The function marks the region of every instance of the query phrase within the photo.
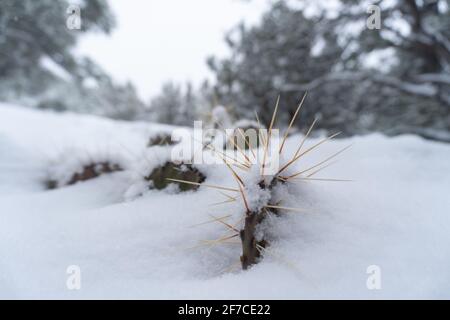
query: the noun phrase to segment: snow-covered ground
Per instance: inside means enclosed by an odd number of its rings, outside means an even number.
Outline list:
[[[284,195],[286,206],[308,208],[308,213],[290,212],[274,220],[270,228],[274,239],[262,262],[246,272],[239,269],[240,246],[237,242],[218,246],[198,246],[200,240],[220,238],[226,230],[219,224],[194,225],[211,219],[210,214],[221,216],[233,213],[237,205],[210,206],[225,199],[217,191],[203,187],[196,192],[150,191],[132,200],[124,200],[134,183],[133,164],[147,158],[151,163],[158,154],[157,150],[145,150],[149,135],[170,128],[153,124],[116,122],[89,116],[40,112],[13,106],[0,105],[0,298],[76,298],[229,299],[382,298],[450,298],[450,146],[426,141],[414,136],[387,138],[378,134],[334,141],[323,145],[299,163],[300,167],[315,163],[350,143],[355,145],[340,157],[340,161],[320,174],[326,178],[352,179],[354,182],[337,182],[309,181],[290,186]],[[115,159],[119,155],[129,166],[127,171],[110,174],[85,182],[49,191],[44,189],[43,182],[53,170],[70,169],[74,162],[100,155]],[[208,184],[235,186],[235,182],[224,165],[205,169]],[[69,276],[66,272],[70,265],[79,266],[81,271],[81,290],[68,290],[66,283]],[[370,265],[379,266],[381,273],[381,290],[369,290],[366,284],[368,277],[367,270]],[[300,137],[294,136],[288,139],[287,152],[294,152]],[[307,145],[318,141],[312,138]]]

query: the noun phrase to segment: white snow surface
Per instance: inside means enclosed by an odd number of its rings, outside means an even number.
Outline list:
[[[381,299],[450,298],[450,146],[407,135],[391,138],[377,134],[333,141],[322,145],[299,161],[295,172],[314,164],[349,144],[353,147],[340,156],[337,163],[317,175],[323,178],[351,179],[351,182],[302,181],[276,189],[283,206],[306,209],[306,213],[286,212],[280,217],[272,217],[265,222],[264,230],[271,242],[261,263],[244,272],[239,269],[240,246],[238,241],[215,246],[199,246],[200,240],[221,238],[228,230],[218,223],[195,225],[220,216],[231,215],[235,222],[242,214],[242,202],[214,206],[210,205],[227,199],[216,190],[200,186],[199,191],[182,193],[152,190],[130,200],[126,195],[138,182],[139,171],[159,163],[158,155],[166,152],[145,148],[149,137],[157,131],[169,131],[171,127],[148,123],[128,123],[87,116],[36,111],[0,103],[0,298],[63,299],[125,298],[148,299],[274,299],[356,298]],[[73,170],[74,158],[105,157],[109,155],[127,160],[127,170],[51,191],[45,190],[43,183],[53,168]],[[207,177],[205,183],[236,188],[236,182],[225,165],[204,165],[200,167]],[[68,290],[66,269],[72,265],[79,266],[81,271],[81,290]],[[381,290],[369,290],[366,285],[370,265],[379,265],[381,272]],[[295,135],[289,138],[285,148],[288,156],[294,152],[302,136]],[[311,139],[304,147],[312,145],[318,139]],[[149,160],[148,167],[143,162],[146,156]]]

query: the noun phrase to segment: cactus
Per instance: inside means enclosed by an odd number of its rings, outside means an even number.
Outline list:
[[[148,143],[147,146],[147,147],[158,146],[169,146],[177,144],[177,142],[173,141],[170,134],[162,133],[160,133],[150,138]]]
[[[113,164],[108,162],[102,162],[98,163],[92,163],[84,166],[80,172],[75,173],[67,184],[68,185],[72,185],[78,182],[82,181],[86,181],[97,177],[103,174],[115,172],[124,170],[117,164]]]
[[[277,187],[282,185],[300,180],[307,181],[311,180],[324,181],[349,181],[338,179],[315,179],[313,176],[329,165],[329,161],[347,149],[349,147],[344,148],[315,165],[295,173],[289,171],[299,159],[322,144],[338,135],[338,133],[325,138],[306,150],[301,149],[317,121],[314,121],[303,138],[291,159],[286,162],[280,162],[279,167],[275,169],[275,174],[267,175],[266,167],[268,163],[266,159],[269,147],[273,147],[271,139],[279,102],[278,98],[268,131],[258,136],[263,145],[263,150],[246,150],[251,152],[255,161],[250,161],[250,153],[244,153],[243,148],[238,148],[245,160],[230,164],[220,151],[216,154],[221,157],[235,179],[238,186],[237,189],[219,186],[207,185],[209,187],[239,193],[236,197],[226,195],[228,200],[223,203],[239,201],[244,205],[244,213],[243,222],[233,225],[223,221],[225,217],[213,219],[213,222],[218,222],[226,226],[228,230],[234,233],[230,236],[223,237],[216,240],[210,240],[206,243],[218,244],[223,243],[234,237],[239,237],[241,243],[242,251],[240,258],[241,265],[244,270],[261,261],[266,249],[270,244],[264,232],[264,225],[269,215],[281,216],[286,211],[306,212],[302,209],[280,206],[275,197]],[[284,135],[280,146],[276,146],[278,153],[282,156],[286,140],[306,97],[305,93]],[[233,165],[244,172],[241,177],[232,167]],[[263,154],[262,161],[259,161],[261,151]],[[258,170],[256,174],[254,169]]]
[[[123,171],[129,160],[121,154],[116,152],[107,151],[97,147],[89,149],[84,147],[82,148],[72,148],[65,150],[54,158],[49,160],[47,167],[47,177],[43,182],[46,189],[54,189],[65,186],[73,185],[79,182],[90,180],[105,174]]]
[[[174,183],[179,184],[180,191],[184,191],[197,190],[200,184],[205,180],[205,176],[196,168],[189,164],[177,164],[173,162],[167,162],[161,166],[154,169],[145,179],[152,182],[152,187],[156,189],[162,189],[166,188],[169,184]],[[173,180],[184,180],[192,182],[192,184],[181,183]]]

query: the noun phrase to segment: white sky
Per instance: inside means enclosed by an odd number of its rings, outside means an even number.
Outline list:
[[[108,0],[117,18],[118,25],[110,37],[99,34],[93,34],[87,35],[80,39],[78,51],[91,57],[119,81],[131,80],[137,87],[141,96],[145,101],[158,92],[163,82],[170,80],[181,82],[191,80],[198,85],[203,78],[211,76],[206,65],[206,58],[211,54],[223,56],[228,52],[223,40],[225,32],[244,19],[248,23],[253,23],[257,21],[268,2],[264,0],[254,0],[250,2],[239,0],[136,0],[131,1],[121,0]]]

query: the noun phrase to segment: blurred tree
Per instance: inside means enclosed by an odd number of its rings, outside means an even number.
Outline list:
[[[165,83],[162,87],[161,92],[151,100],[149,107],[143,117],[149,120],[169,124],[185,126],[193,126],[193,122],[197,120],[210,120],[211,110],[214,105],[212,95],[212,90],[208,81],[204,81],[199,88],[195,88],[192,83],[188,82],[182,85],[172,82]]]
[[[263,17],[260,24],[252,28],[248,28],[241,24],[226,36],[226,41],[232,52],[231,57],[224,59],[210,58],[208,62],[210,67],[216,74],[217,82],[215,93],[222,104],[235,106],[235,112],[242,116],[253,118],[253,110],[258,111],[262,120],[268,124],[278,94],[289,84],[310,82],[329,73],[335,65],[343,50],[337,44],[335,35],[331,32],[325,30],[319,35],[319,31],[322,27],[322,18],[312,19],[306,18],[302,11],[292,10],[283,2],[277,2]],[[286,108],[283,115],[292,116],[303,93],[302,89],[281,95],[281,107]],[[324,109],[323,101],[319,101],[319,96],[326,97],[323,93],[318,93],[313,107],[303,110],[312,115],[318,113]],[[302,119],[311,118],[307,116]]]
[[[351,83],[360,88],[364,82],[372,88],[366,91],[364,103],[357,109],[359,113],[370,114],[373,121],[369,129],[377,129],[393,134],[409,132],[416,133],[426,137],[449,141],[450,122],[448,115],[450,106],[450,17],[449,2],[445,0],[399,0],[389,1],[383,0],[371,1],[341,0],[341,10],[335,17],[328,20],[328,28],[334,30],[340,42],[346,45],[341,61],[344,67],[316,81],[298,86],[293,85],[292,89],[309,89],[336,81]],[[380,28],[373,30],[366,27],[366,22],[369,15],[368,7],[376,5],[380,13]],[[311,1],[301,0],[303,4],[310,5]],[[374,59],[376,63],[367,63]]]
[[[177,121],[179,124],[191,126],[193,125],[194,120],[196,120],[197,109],[197,98],[192,83],[188,82],[186,85],[182,103],[179,107],[179,113]]]
[[[76,56],[72,50],[80,37],[91,31],[110,33],[115,24],[115,19],[106,0],[82,0],[76,2],[80,9],[81,19],[80,29],[68,29],[67,20],[71,15],[69,2],[62,0],[2,0],[0,6],[0,98],[35,107],[58,110],[68,110],[91,113],[129,120],[133,118],[143,106],[132,84],[119,85],[115,83],[108,74],[89,58]]]
[[[42,66],[42,59],[46,58],[66,71],[69,75],[82,77],[84,72],[90,71],[82,68],[83,64],[76,58],[71,50],[74,46],[79,36],[91,30],[97,30],[109,33],[114,25],[114,19],[105,0],[79,1],[82,17],[81,30],[69,30],[66,25],[68,2],[60,0],[43,0],[39,1],[27,0],[2,0],[0,4],[0,58],[0,78],[11,78],[18,74],[25,76],[30,75],[40,76],[49,74],[49,70]],[[40,84],[45,85],[45,82]]]
[[[178,124],[179,118],[179,114],[180,106],[182,105],[183,97],[182,91],[180,86],[172,82],[168,82],[163,85],[160,94],[155,97],[151,100],[149,109],[152,115],[150,119],[154,121],[169,124]]]

